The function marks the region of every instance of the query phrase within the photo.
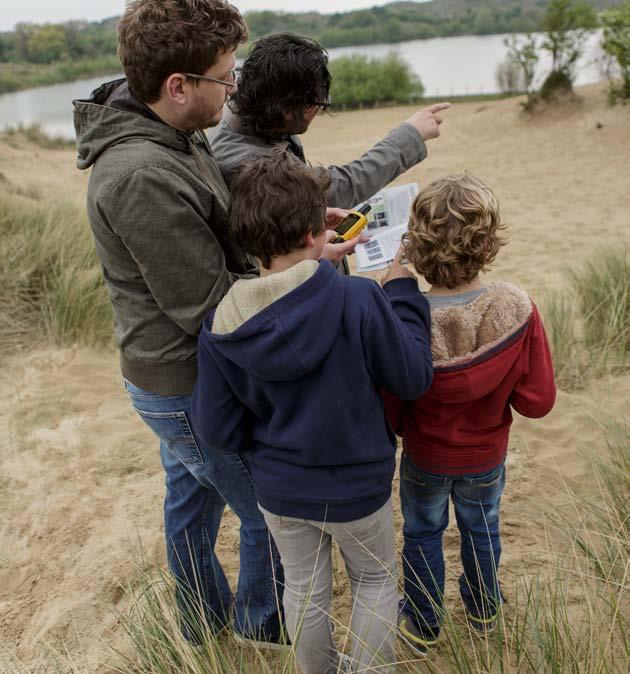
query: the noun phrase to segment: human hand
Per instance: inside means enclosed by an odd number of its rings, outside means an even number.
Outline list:
[[[404,256],[404,246],[401,244],[392,262],[391,266],[381,281],[381,285],[383,286],[390,281],[401,278],[411,278],[415,279],[415,276],[404,266],[402,261]]]
[[[369,237],[364,234],[360,234],[352,239],[349,240],[342,243],[331,243],[332,240],[337,237],[337,233],[333,230],[327,232],[328,243],[325,244],[320,259],[325,259],[336,263],[341,261],[344,256],[354,253],[355,248],[357,244],[369,242]]]
[[[351,212],[344,209],[331,207],[327,207],[326,210],[326,221],[325,219],[327,229],[333,229],[339,225],[347,216]]]
[[[433,105],[415,112],[406,122],[414,126],[421,136],[425,141],[436,138],[440,135],[440,131],[439,127],[443,120],[437,113],[449,108],[451,104],[447,102],[442,102]]]

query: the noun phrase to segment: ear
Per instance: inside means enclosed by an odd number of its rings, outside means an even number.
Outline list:
[[[291,110],[292,109],[283,108],[282,111],[283,116],[285,125],[290,126],[294,121],[296,116],[295,111]]]
[[[170,100],[176,103],[182,105],[186,103],[187,97],[184,88],[184,83],[186,79],[185,75],[178,73],[172,73],[165,81],[163,85],[163,91],[169,101]]]
[[[305,235],[303,240],[304,242],[304,247],[307,248],[312,248],[316,247],[316,243],[315,238],[312,232],[310,232]]]

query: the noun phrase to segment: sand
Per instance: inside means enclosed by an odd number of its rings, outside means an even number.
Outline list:
[[[115,658],[111,648],[127,648],[117,609],[125,611],[128,603],[121,588],[133,582],[136,567],[164,561],[162,514],[163,482],[156,441],[132,410],[122,389],[116,353],[77,348],[35,350],[4,360],[0,375],[0,672],[12,656],[28,672],[52,672],[50,652],[61,651],[80,664],[76,671],[107,672]],[[510,240],[489,276],[518,282],[542,304],[546,289],[561,282],[563,270],[587,257],[599,243],[626,244],[630,238],[630,109],[607,107],[602,86],[579,89],[580,101],[545,111],[532,118],[522,116],[517,100],[457,104],[445,116],[442,139],[431,141],[428,159],[398,181],[424,183],[445,173],[469,169],[493,186],[501,202]],[[548,554],[540,513],[564,499],[564,483],[589,483],[588,455],[604,447],[596,420],[625,414],[630,391],[630,374],[594,380],[582,392],[560,392],[555,410],[541,421],[516,418],[511,438],[502,524],[504,547],[502,578],[508,597],[519,574],[536,572]],[[16,184],[45,200],[63,198],[82,203],[88,178],[74,169],[72,151],[47,151],[19,142],[16,147],[2,145],[0,155],[0,190]],[[412,112],[406,108],[388,108],[318,118],[304,140],[310,160],[332,163],[352,160]],[[217,548],[232,581],[237,571],[238,522],[231,513],[225,514]],[[454,606],[458,542],[453,527],[446,534],[448,573],[447,602]],[[345,615],[349,609],[349,589],[341,573],[335,595],[336,607]]]

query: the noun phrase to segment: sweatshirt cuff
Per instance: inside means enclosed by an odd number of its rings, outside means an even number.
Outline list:
[[[392,130],[389,135],[395,141],[397,145],[402,151],[407,168],[409,168],[424,160],[427,156],[428,152],[425,142],[415,127],[407,122],[404,123]]]
[[[383,287],[383,289],[388,296],[393,296],[403,294],[421,294],[418,284],[418,281],[414,278],[397,278],[387,282]]]
[[[413,297],[414,300],[418,300],[423,310],[430,314],[430,306],[423,292],[420,290],[417,279],[413,278],[397,278],[386,283],[382,288],[390,301],[406,297]]]

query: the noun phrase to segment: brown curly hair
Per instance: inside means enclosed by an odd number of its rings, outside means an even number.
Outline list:
[[[144,103],[154,103],[159,100],[162,83],[170,75],[175,72],[202,74],[215,63],[222,52],[233,50],[248,38],[248,30],[244,19],[236,8],[225,0],[129,0],[118,26],[118,53],[131,92]]]
[[[405,256],[418,272],[431,284],[451,289],[475,279],[479,272],[487,270],[506,240],[499,235],[506,227],[501,221],[498,203],[493,191],[477,178],[467,172],[436,180],[421,191],[413,203],[408,231],[404,238]]]
[[[228,216],[228,226],[235,241],[245,252],[259,259],[263,267],[269,269],[275,257],[288,254],[304,247],[304,238],[309,232],[316,236],[325,230],[326,208],[326,193],[330,186],[330,174],[322,167],[312,167],[298,160],[285,144],[278,144],[272,150],[270,156],[251,160],[244,163],[231,185],[231,203]]]

